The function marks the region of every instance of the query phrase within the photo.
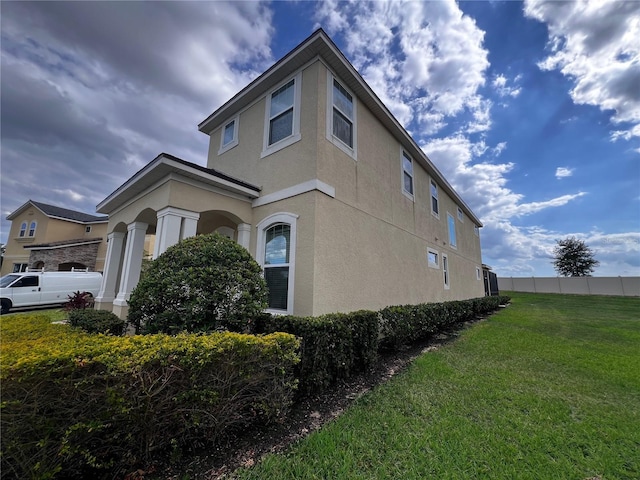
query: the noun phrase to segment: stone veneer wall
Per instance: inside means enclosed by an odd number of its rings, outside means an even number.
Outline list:
[[[52,249],[40,250],[35,249],[31,251],[29,259],[29,267],[33,267],[38,262],[43,262],[45,271],[58,271],[59,265],[66,263],[77,263],[85,265],[91,271],[95,270],[97,256],[99,244],[96,243],[82,245],[56,248]]]

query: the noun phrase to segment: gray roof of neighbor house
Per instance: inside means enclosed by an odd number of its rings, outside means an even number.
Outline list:
[[[28,201],[9,215],[7,217],[8,220],[13,220],[29,203],[51,218],[56,218],[81,223],[101,223],[109,221],[107,216],[97,216],[65,208],[34,201],[29,199]]]
[[[198,125],[200,131],[209,135],[224,122],[263,96],[270,90],[316,57],[321,57],[325,63],[392,134],[412,157],[417,160],[421,165],[459,205],[479,227],[482,223],[415,141],[384,104],[322,28],[319,28],[306,39],[249,84]]]

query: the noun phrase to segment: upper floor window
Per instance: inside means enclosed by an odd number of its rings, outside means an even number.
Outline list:
[[[86,226],[85,229],[85,233],[91,233],[92,229],[92,227],[90,226]]]
[[[327,133],[327,138],[346,153],[355,158],[356,154],[356,140],[357,136],[356,115],[356,105],[353,94],[330,73],[328,73],[328,86]]]
[[[28,235],[29,237],[33,237],[35,236],[36,228],[37,225],[35,221],[33,221],[30,223]]]
[[[402,151],[402,172],[403,170],[402,183],[403,193],[409,196],[413,199],[414,193],[413,160],[406,152]]]
[[[461,208],[459,207],[457,207],[457,214],[458,220],[463,221],[464,221],[464,214]]]
[[[26,234],[27,226],[27,222],[22,222],[19,233],[19,237],[24,237]]]
[[[266,156],[299,140],[300,138],[300,92],[301,74],[299,74],[276,89],[267,96],[264,149],[261,157]]]
[[[474,225],[474,232],[476,236],[479,236],[479,227],[478,225]]]
[[[439,217],[439,213],[438,192],[438,187],[435,181],[431,180],[430,182],[431,196],[432,201],[431,204],[432,213],[437,217]]]
[[[218,154],[221,154],[237,145],[238,143],[238,117],[236,117],[223,126],[221,133],[221,141],[220,148]]]
[[[292,79],[286,84],[271,94],[270,110],[269,117],[269,130],[268,145],[271,145],[293,134],[294,99],[295,87],[295,80]]]
[[[333,135],[352,148],[353,146],[353,98],[339,82],[334,79],[333,82]]]
[[[457,247],[456,228],[455,229],[456,225],[455,219],[451,214],[447,213],[448,227],[449,239],[449,243],[451,247],[455,248]]]

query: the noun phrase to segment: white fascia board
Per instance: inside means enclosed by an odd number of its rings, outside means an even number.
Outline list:
[[[323,182],[318,179],[313,179],[263,196],[255,199],[252,203],[252,207],[258,207],[296,196],[302,194],[313,191],[318,191],[323,193],[330,197],[335,198],[335,188],[332,186]]]

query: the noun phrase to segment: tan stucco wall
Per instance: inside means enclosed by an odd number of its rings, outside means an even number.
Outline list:
[[[327,196],[318,198],[316,221],[314,286],[315,290],[313,311],[315,315],[337,311],[348,311],[360,309],[378,309],[390,305],[423,303],[478,297],[485,295],[482,281],[476,279],[475,266],[480,266],[480,262],[464,258],[456,251],[441,246],[436,248],[440,254],[448,254],[451,288],[444,289],[442,265],[437,269],[428,267],[427,248],[434,244],[409,231]]]
[[[208,158],[208,166],[261,187],[263,195],[276,191],[316,178],[316,166],[318,90],[317,86],[318,80],[319,63],[313,63],[302,71],[301,107],[300,112],[301,119],[300,126],[301,140],[270,155],[260,158],[263,149],[266,102],[266,95],[239,115],[239,126],[238,145],[218,156],[221,138],[221,128],[214,130],[210,136],[210,142]]]

